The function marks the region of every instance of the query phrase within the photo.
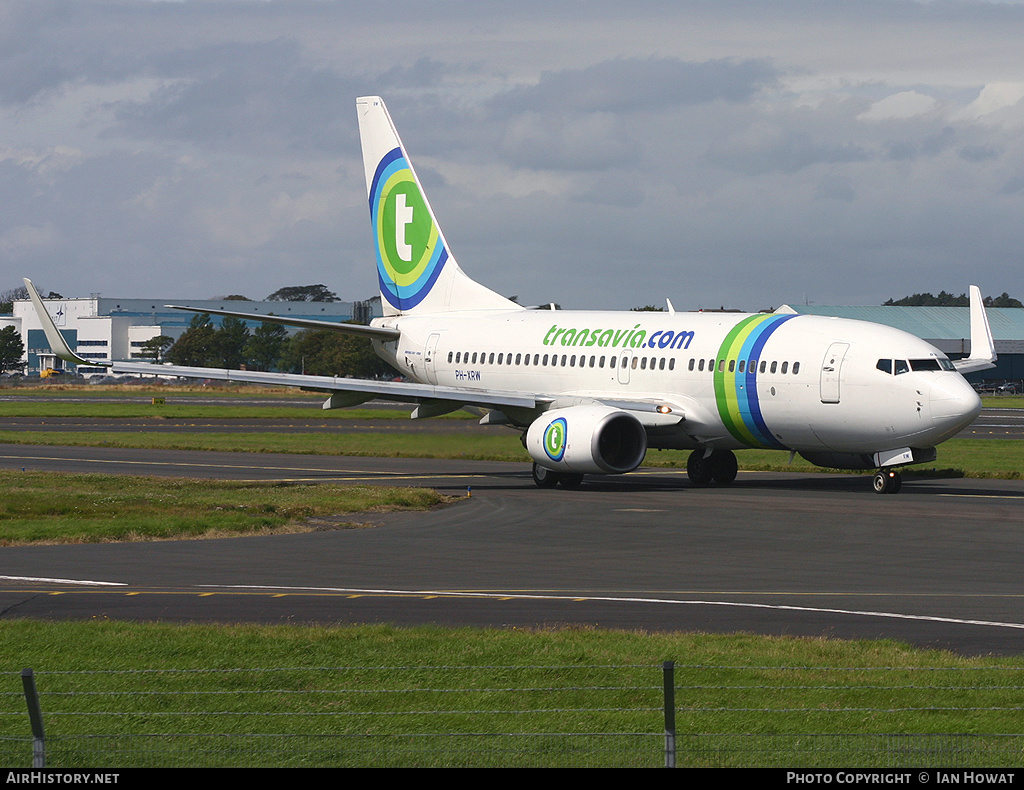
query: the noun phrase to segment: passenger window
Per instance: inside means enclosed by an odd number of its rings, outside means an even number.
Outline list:
[[[788,365],[788,361],[784,361],[781,366],[781,371],[782,375],[787,373]]]
[[[770,373],[775,374],[777,370],[777,362],[773,361],[770,366]]]
[[[792,372],[796,376],[799,372],[800,366],[800,362],[794,362]]]
[[[729,360],[729,365],[728,369],[730,373],[734,372],[735,370],[736,361],[734,360]]]
[[[664,370],[665,368],[665,364],[666,360],[662,357],[659,362],[659,370]]]
[[[674,368],[675,362],[675,358],[671,358],[669,361],[668,367],[670,371],[675,369]]]
[[[745,365],[746,361],[744,360],[740,360],[739,363],[739,372],[744,374],[745,370]]]
[[[766,361],[762,360],[760,364],[760,373],[764,374],[766,370],[767,362]]]

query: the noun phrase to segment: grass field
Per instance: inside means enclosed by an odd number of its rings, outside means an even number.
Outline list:
[[[658,764],[663,738],[661,663],[674,660],[678,732],[752,736],[881,734],[1006,733],[1018,730],[1021,659],[962,658],[885,641],[859,642],[732,635],[649,633],[578,628],[502,629],[396,628],[384,625],[323,627],[7,621],[0,624],[0,749],[15,754],[7,738],[22,738],[20,760],[30,755],[18,670],[27,665],[35,670],[52,749],[64,759],[53,767],[152,764],[153,755],[183,737],[203,733],[226,735],[230,745],[219,752],[201,740],[171,758],[185,765],[398,764],[403,765],[515,764],[578,765],[581,758],[570,749],[551,750],[518,736],[528,733],[648,733],[643,755],[603,747],[582,757],[606,765]],[[271,739],[244,741],[255,734],[359,736],[353,753],[334,750],[313,757]],[[930,764],[920,753],[846,755],[819,751],[809,758],[816,765]],[[710,764],[799,765],[807,756],[794,753],[720,755]],[[419,733],[447,734],[442,746],[410,757],[402,751],[402,737]],[[503,733],[493,754],[474,753],[473,734]],[[1021,764],[1020,748],[982,765]],[[969,764],[961,753],[936,764]],[[109,742],[119,749],[110,763]]]
[[[443,436],[386,431],[343,433],[144,433],[89,431],[0,431],[0,443],[72,446],[92,446],[176,450],[234,451],[376,457],[400,457],[529,462],[529,457],[515,433],[499,428],[482,428],[477,432]],[[932,476],[1019,479],[1024,471],[1024,440],[992,440],[954,439],[940,445],[937,463],[912,467],[906,473]],[[743,450],[736,453],[741,470],[818,472],[823,470],[797,457],[790,465],[787,452],[763,450]],[[643,464],[649,467],[685,468],[688,451],[650,450]]]
[[[69,543],[209,537],[347,526],[346,514],[406,509],[429,509],[448,500],[430,489],[323,484],[312,486],[90,474],[77,475],[7,471],[0,471],[0,546],[33,543]]]

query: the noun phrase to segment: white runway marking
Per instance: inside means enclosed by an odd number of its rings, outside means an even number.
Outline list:
[[[0,580],[11,581],[45,582],[47,583],[68,584],[94,586],[113,586],[124,587],[129,585],[124,583],[90,580],[80,580],[38,577],[8,576],[4,575],[0,575]]]
[[[855,610],[832,608],[724,601],[605,596],[570,596],[542,594],[466,592],[429,590],[402,590],[314,587],[296,587],[253,585],[204,585],[228,589],[268,590],[298,592],[335,592],[356,595],[391,595],[483,598],[507,600],[549,600],[617,602],[680,605],[694,605],[749,608],[810,613],[842,614],[846,615],[993,627],[1003,627],[1024,630],[1024,623],[1014,623],[888,612]]]

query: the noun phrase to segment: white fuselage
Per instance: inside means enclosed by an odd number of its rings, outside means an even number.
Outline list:
[[[424,383],[492,391],[556,394],[568,403],[590,399],[663,403],[683,420],[647,423],[650,447],[778,448],[809,452],[873,453],[900,447],[930,448],[954,435],[972,422],[982,407],[978,396],[940,351],[918,338],[890,327],[858,321],[805,315],[514,310],[451,313],[378,319],[374,324],[401,329],[400,340],[375,344],[379,353],[409,378]],[[510,421],[523,427],[538,415],[536,411],[520,413],[507,409]]]

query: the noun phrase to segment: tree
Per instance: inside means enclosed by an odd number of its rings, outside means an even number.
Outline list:
[[[174,344],[167,353],[167,359],[175,365],[196,366],[207,366],[211,364],[214,357],[214,348],[216,331],[213,325],[209,314],[204,313],[195,315],[191,320],[187,329]]]
[[[282,359],[282,368],[295,373],[305,373],[310,375],[341,376],[364,378],[396,375],[395,371],[386,363],[374,354],[367,339],[327,330],[308,330],[297,333],[289,340]]]
[[[24,346],[19,333],[15,327],[9,325],[0,330],[0,372],[13,368],[21,366],[21,362],[24,355]]]
[[[986,307],[1007,308],[1020,308],[1024,307],[1021,301],[1011,297],[1004,291],[1000,296],[995,298],[987,297],[984,301]]]
[[[254,331],[248,342],[245,352],[248,359],[256,370],[267,371],[277,368],[285,347],[288,337],[286,327],[276,324],[262,323]]]
[[[942,291],[937,296],[927,293],[916,293],[898,300],[888,299],[883,306],[969,306],[969,297],[963,293],[958,296]],[[984,297],[983,302],[985,307],[1008,308],[1020,308],[1024,306],[1021,301],[1011,297],[1005,292],[998,297]]]
[[[26,300],[30,298],[26,286],[20,286],[0,293],[0,314],[11,314],[13,310],[13,302],[16,300]],[[52,291],[45,295],[42,289],[37,289],[43,299],[63,299],[62,295]]]
[[[219,329],[214,334],[213,352],[215,365],[221,367],[229,369],[239,369],[246,361],[245,349],[250,338],[250,332],[245,322],[238,318],[230,316],[224,318]]]
[[[143,358],[152,360],[155,362],[161,362],[165,352],[175,342],[172,337],[165,335],[158,335],[144,342],[140,347],[140,354]]]
[[[336,293],[330,291],[322,284],[284,287],[266,297],[266,301],[289,301],[312,302],[333,302],[340,301]]]

